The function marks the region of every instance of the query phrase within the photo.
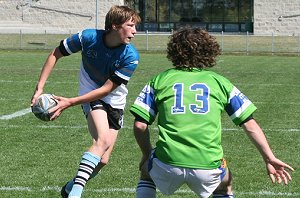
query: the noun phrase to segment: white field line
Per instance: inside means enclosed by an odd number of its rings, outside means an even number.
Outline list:
[[[0,120],[8,120],[12,119],[31,113],[31,108],[27,108],[13,113],[12,114],[4,115],[0,116]],[[36,125],[33,127],[40,128],[72,128],[77,129],[86,128],[86,125],[69,126],[65,125]],[[263,129],[264,131],[268,131],[287,132],[299,132],[300,130],[300,129],[296,128],[291,128],[289,129]],[[24,127],[24,125],[0,125],[0,127],[19,128]],[[242,130],[239,128],[223,128],[222,131],[237,131]],[[127,129],[132,129],[132,127],[125,126],[122,128]],[[158,130],[158,128],[156,127],[151,127],[150,129],[154,130]]]
[[[60,192],[61,187],[57,186],[47,186],[40,189],[39,189],[28,187],[9,186],[9,187],[4,186],[0,186],[0,191],[18,191],[23,192],[21,191],[32,192],[40,192],[53,191]],[[235,192],[236,195],[256,195],[272,197],[276,196],[291,197],[299,197],[300,193],[294,192],[295,193],[285,192],[275,192],[267,191],[261,190],[263,191],[253,192]],[[135,193],[135,188],[104,188],[100,189],[86,189],[85,191],[100,193],[111,192],[109,193],[118,192],[131,193]],[[192,193],[192,191],[183,189],[179,189],[174,193],[184,193],[182,194]]]
[[[11,114],[6,115],[2,115],[0,116],[0,120],[8,120],[16,118],[27,114],[31,112],[31,108],[28,108],[15,112]],[[290,102],[288,103],[276,103],[277,105],[282,104],[300,105],[300,103],[298,102]],[[268,102],[254,102],[258,104],[262,104],[266,103],[271,104]],[[7,99],[0,98],[0,100],[5,100]]]
[[[15,81],[11,80],[0,80],[0,83],[12,83],[17,84],[32,83],[36,83],[36,81],[32,80]],[[46,81],[46,83],[57,84],[79,84],[79,82],[75,81]]]
[[[18,117],[25,115],[31,112],[31,108],[27,108],[22,110],[21,110],[8,115],[4,115],[0,116],[0,120],[8,120]]]
[[[9,187],[5,186],[0,186],[0,191],[31,191],[33,190],[29,187],[21,187],[15,186],[16,187],[7,186]]]
[[[75,126],[67,125],[36,125],[32,126],[28,126],[26,127],[42,128],[40,129],[47,128],[51,128],[66,129],[64,128],[73,129],[85,129],[88,127],[85,125],[79,125]],[[300,132],[300,128],[290,128],[282,129],[268,128],[264,128],[263,131],[267,131],[282,132]],[[27,126],[22,125],[7,125],[3,124],[5,125],[0,125],[0,128],[23,128]],[[225,132],[242,131],[242,129],[237,127],[238,128],[223,128],[222,131]],[[150,131],[151,130],[159,131],[157,127],[150,127]],[[132,127],[128,126],[124,126],[123,129],[132,129]]]

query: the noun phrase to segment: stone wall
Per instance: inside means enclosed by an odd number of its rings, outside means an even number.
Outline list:
[[[273,34],[288,35],[298,35],[300,32],[300,0],[254,0],[254,34],[258,35],[259,34],[270,34],[275,33]]]
[[[0,33],[2,30],[25,29],[38,30],[45,29],[55,31],[77,31],[86,28],[96,28],[96,20],[98,21],[97,26],[99,28],[104,28],[104,23],[105,15],[112,5],[123,5],[124,0],[0,0]],[[298,35],[300,32],[300,0],[254,0],[254,34],[258,35],[263,34],[271,35],[272,33],[277,34]],[[98,2],[98,15],[96,15],[96,1]]]
[[[106,14],[112,5],[122,5],[124,0],[12,0],[0,0],[0,25],[2,24],[0,29],[6,27],[4,25],[12,27],[14,25],[25,29],[31,27],[59,30],[79,30],[87,28],[104,28],[104,22]],[[96,4],[98,8],[98,13],[96,13]],[[4,24],[6,20],[7,24]],[[96,21],[98,22],[96,26]]]

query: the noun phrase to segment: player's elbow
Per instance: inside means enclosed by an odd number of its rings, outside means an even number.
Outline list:
[[[53,48],[52,54],[56,59],[57,60],[61,58],[62,56],[63,58],[63,55],[59,49],[58,47],[54,49]]]
[[[148,125],[146,123],[139,121],[135,121],[134,124],[134,130],[137,131],[145,131],[147,129]]]

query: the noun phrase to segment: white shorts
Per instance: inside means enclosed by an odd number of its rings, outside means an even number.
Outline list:
[[[218,186],[221,182],[222,178],[226,171],[226,168],[218,168],[210,170],[196,169],[177,167],[166,164],[162,162],[157,158],[151,158],[149,166],[152,167],[149,173],[152,179],[156,186],[163,194],[168,195],[172,194],[184,184],[187,184],[191,190],[195,192],[199,197],[205,198],[209,197]]]

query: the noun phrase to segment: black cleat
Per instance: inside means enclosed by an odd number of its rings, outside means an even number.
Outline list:
[[[69,195],[66,191],[66,189],[67,183],[62,187],[61,192],[61,194],[62,198],[68,198],[68,194]]]

